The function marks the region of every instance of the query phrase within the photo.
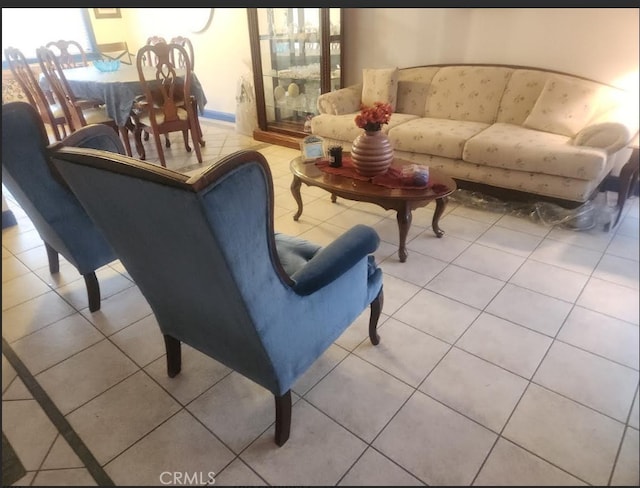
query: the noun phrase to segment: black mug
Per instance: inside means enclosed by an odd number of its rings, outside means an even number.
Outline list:
[[[343,147],[339,146],[329,148],[329,152],[330,158],[329,157],[331,167],[342,167],[342,148]]]

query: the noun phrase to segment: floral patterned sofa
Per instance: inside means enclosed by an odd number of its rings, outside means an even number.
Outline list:
[[[499,194],[541,198],[575,206],[590,199],[608,174],[619,170],[631,155],[630,142],[638,132],[638,114],[625,114],[629,104],[628,94],[614,87],[568,74],[534,68],[499,65],[435,65],[397,69],[364,69],[362,83],[321,95],[318,100],[319,114],[311,120],[312,133],[323,137],[328,144],[340,144],[348,152],[352,142],[361,131],[353,121],[361,106],[380,101],[391,103],[394,112],[388,125],[383,126],[394,148],[397,157],[444,171],[458,181],[460,187],[499,190]]]

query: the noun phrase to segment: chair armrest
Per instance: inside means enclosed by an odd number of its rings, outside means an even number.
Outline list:
[[[320,114],[341,115],[360,111],[362,90],[362,84],[357,84],[334,91],[325,93],[319,96],[317,102],[317,107]]]
[[[294,281],[293,290],[300,295],[310,295],[335,280],[362,259],[377,249],[380,241],[379,236],[373,228],[360,224],[353,227],[321,250],[300,269],[291,276]]]
[[[609,155],[627,146],[634,136],[626,125],[616,122],[602,122],[587,126],[575,135],[572,141],[572,145],[594,147],[604,149]]]

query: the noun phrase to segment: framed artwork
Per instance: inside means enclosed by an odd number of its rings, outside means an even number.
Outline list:
[[[93,8],[96,19],[115,18],[121,18],[121,13],[120,8]]]
[[[324,139],[318,136],[306,136],[300,143],[301,150],[304,161],[311,161],[320,158],[325,157]]]

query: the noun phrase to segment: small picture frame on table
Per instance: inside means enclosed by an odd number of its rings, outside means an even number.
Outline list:
[[[304,137],[300,143],[302,157],[304,161],[314,161],[319,158],[324,158],[326,155],[324,140],[321,136],[311,136]]]

